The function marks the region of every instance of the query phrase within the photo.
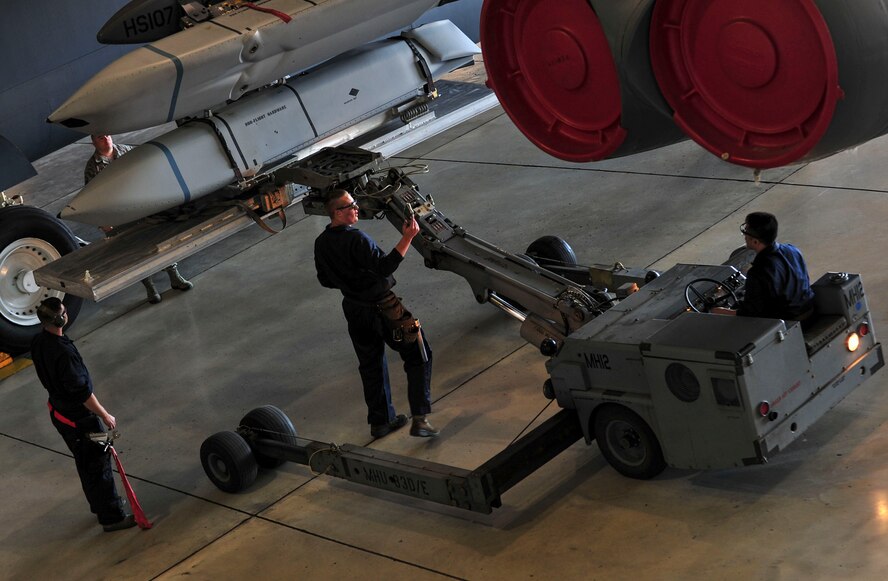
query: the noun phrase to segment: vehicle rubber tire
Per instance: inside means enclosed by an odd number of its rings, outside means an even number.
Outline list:
[[[201,446],[200,451],[201,463],[206,474],[216,487],[225,492],[234,493],[239,492],[247,488],[255,481],[258,471],[257,463],[250,447],[244,438],[236,432],[224,431],[215,434],[206,439]]]
[[[287,444],[295,445],[297,433],[291,421],[283,411],[273,405],[266,405],[249,411],[242,419],[240,425],[256,433],[256,436],[270,439]],[[260,467],[270,469],[278,467],[286,461],[268,456],[258,452],[247,437],[247,439],[257,463]]]
[[[0,208],[0,272],[9,272],[8,278],[0,279],[0,351],[15,354],[26,352],[34,335],[40,331],[41,325],[36,315],[36,309],[43,299],[53,296],[61,297],[68,313],[68,328],[73,324],[81,309],[83,302],[82,298],[41,287],[35,292],[28,293],[17,286],[15,275],[24,269],[31,270],[67,254],[79,247],[79,241],[67,225],[47,212],[35,207],[17,205]]]
[[[619,405],[607,405],[597,411],[594,418],[594,432],[600,450],[612,467],[625,476],[638,479],[650,479],[661,473],[666,466],[661,447],[654,433],[643,419],[631,410]]]
[[[565,266],[576,266],[578,263],[576,256],[572,248],[566,241],[556,236],[549,235],[541,237],[536,240],[527,247],[526,254],[535,260],[539,265],[544,267],[550,264]]]

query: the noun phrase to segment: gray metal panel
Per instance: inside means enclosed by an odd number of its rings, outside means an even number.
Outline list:
[[[557,359],[549,366],[552,380],[560,401],[562,394],[568,391],[590,391],[601,392],[609,390],[633,393],[648,393],[642,357],[637,344],[622,344],[589,340],[575,340],[569,335]]]
[[[673,319],[689,310],[684,297],[684,288],[688,283],[697,278],[703,277],[721,280],[728,278],[734,272],[733,267],[678,264],[641,288],[602,315],[581,328],[573,335],[577,338],[594,338],[598,340],[626,343],[640,343],[648,341],[650,337],[663,328]]]
[[[857,320],[869,311],[861,280],[859,274],[848,274],[846,278],[837,273],[826,273],[817,280],[812,286],[815,296],[815,311],[817,315],[839,315],[844,317],[849,324]]]
[[[299,149],[317,137],[294,90],[288,87],[278,87],[265,91],[230,106],[211,120],[229,152],[232,160],[240,170],[242,176],[254,176],[262,167],[265,162],[278,159],[294,149]]]
[[[645,369],[650,387],[652,406],[652,427],[661,443],[666,461],[670,466],[682,468],[721,468],[742,465],[742,460],[755,455],[754,445],[755,435],[749,424],[750,408],[721,406],[717,404],[711,382],[712,377],[734,381],[736,389],[737,381],[733,368],[727,360],[718,364],[687,361],[681,362],[696,376],[700,389],[699,396],[693,401],[682,401],[670,391],[665,381],[666,370],[674,361],[670,359],[645,358]]]
[[[80,133],[43,122],[49,114],[97,71],[112,61],[130,51],[132,47],[104,47],[95,40],[96,31],[114,11],[126,4],[126,0],[35,0],[27,2],[4,2],[3,16],[0,20],[0,35],[7,49],[3,65],[3,79],[0,88],[0,133],[16,145],[32,161],[81,137]]]
[[[372,51],[361,49],[347,53],[337,58],[337,65],[314,71],[303,79],[291,83],[298,92],[319,134],[325,134],[364,117],[369,110],[375,112],[403,101],[408,94],[422,94],[417,88],[422,82],[412,52],[403,41],[387,41],[381,46],[377,44]],[[384,85],[378,82],[382,78],[389,80]]]
[[[754,345],[756,349],[749,351],[753,355],[775,339],[778,333],[786,330],[783,320],[746,317],[733,317],[689,312],[680,316],[649,338],[650,347],[645,356],[714,361],[718,352],[736,354],[745,353],[748,345]]]

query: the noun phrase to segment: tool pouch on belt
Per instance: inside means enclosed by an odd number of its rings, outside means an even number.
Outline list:
[[[411,343],[416,341],[419,333],[420,327],[419,321],[412,316],[411,312],[405,309],[399,298],[391,292],[383,301],[377,304],[377,307],[383,316],[389,330],[391,331],[394,341],[399,342]]]

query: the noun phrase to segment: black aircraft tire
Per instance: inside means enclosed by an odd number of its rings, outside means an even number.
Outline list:
[[[275,440],[283,443],[295,445],[297,433],[291,421],[283,411],[273,405],[266,405],[249,411],[242,419],[240,425],[255,431],[257,437]],[[252,451],[258,465],[263,468],[272,469],[284,464],[284,460],[264,455],[253,447]]]
[[[206,474],[216,487],[225,492],[234,493],[239,492],[249,487],[256,479],[258,472],[257,462],[246,440],[236,432],[224,431],[215,434],[206,439],[201,446],[200,451],[201,463]]]
[[[0,272],[10,273],[0,280],[0,351],[15,354],[26,352],[29,348],[31,339],[42,328],[36,316],[36,309],[42,300],[51,296],[61,297],[68,313],[68,328],[75,321],[83,303],[82,298],[41,287],[35,291],[29,292],[21,288],[18,273],[33,270],[78,248],[78,239],[64,223],[43,210],[34,207],[17,205],[0,209]]]
[[[529,245],[525,253],[535,260],[539,265],[544,267],[549,264],[568,266],[576,266],[578,263],[575,253],[569,244],[562,239],[556,236],[549,235],[539,238]]]
[[[594,432],[600,450],[612,467],[625,476],[638,479],[650,479],[661,473],[666,466],[661,447],[654,433],[643,419],[627,408],[617,405],[609,405],[602,408],[596,413],[594,421]]]

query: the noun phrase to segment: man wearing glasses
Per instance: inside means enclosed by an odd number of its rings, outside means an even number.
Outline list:
[[[756,253],[745,284],[745,295],[736,310],[721,308],[713,308],[712,313],[745,316],[750,316],[788,320],[803,320],[811,314],[813,307],[813,294],[805,261],[800,251],[790,244],[777,242],[778,223],[775,215],[764,212],[754,212],[747,215],[745,223],[741,227],[747,247]]]
[[[125,514],[114,483],[109,451],[102,445],[89,439],[89,433],[104,432],[102,423],[112,430],[116,425],[116,419],[106,411],[94,394],[91,378],[75,345],[62,332],[68,320],[65,305],[55,296],[44,300],[37,308],[37,315],[43,326],[42,332],[33,338],[31,349],[33,363],[39,379],[49,393],[48,405],[51,421],[72,453],[85,496],[104,531],[110,532],[132,527],[137,523],[133,516]]]
[[[392,401],[385,351],[386,344],[399,353],[403,360],[408,382],[408,399],[413,417],[410,434],[417,437],[435,437],[438,433],[425,416],[431,412],[430,389],[432,354],[422,330],[417,327],[412,338],[391,328],[391,316],[386,317],[386,312],[397,311],[399,316],[412,318],[391,290],[395,283],[393,274],[402,261],[420,228],[413,217],[403,225],[401,238],[392,251],[385,254],[370,236],[354,227],[359,218],[358,204],[346,190],[334,190],[327,196],[326,207],[331,222],[315,241],[315,258],[318,280],[324,287],[338,289],[343,293],[342,307],[359,366],[372,436],[378,438],[407,425],[407,416],[395,412]]]

